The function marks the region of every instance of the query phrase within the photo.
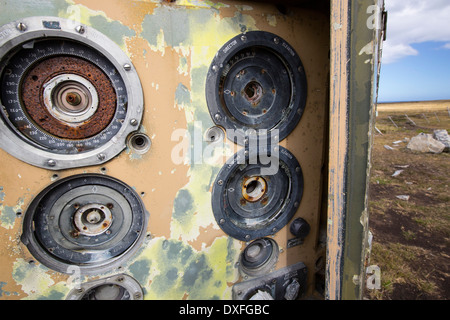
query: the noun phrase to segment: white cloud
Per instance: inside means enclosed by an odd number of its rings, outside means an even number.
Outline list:
[[[417,43],[432,41],[438,41],[447,42],[450,47],[450,30],[449,24],[450,10],[450,0],[385,0],[385,5],[388,12],[387,35],[387,39],[383,46],[383,63],[392,63],[406,56],[419,54],[411,45]]]

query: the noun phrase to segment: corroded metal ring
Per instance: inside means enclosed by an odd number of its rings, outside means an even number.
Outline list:
[[[48,169],[59,170],[100,164],[110,160],[126,148],[127,138],[138,130],[143,116],[143,92],[138,75],[129,57],[119,46],[106,36],[89,26],[82,25],[77,22],[57,17],[42,16],[25,18],[0,26],[0,109],[0,147],[13,156],[32,165]],[[26,28],[16,28],[17,25],[26,25]]]
[[[298,210],[303,194],[303,174],[299,162],[288,150],[280,146],[273,146],[270,152],[270,164],[265,161],[265,152],[260,149],[248,150],[242,149],[229,159],[219,172],[213,185],[211,198],[214,217],[220,228],[230,236],[239,240],[246,241],[275,234],[288,224]],[[273,170],[266,170],[273,165]]]
[[[234,142],[244,146],[246,139],[253,139],[247,135],[248,128],[259,134],[277,136],[277,140],[283,140],[292,132],[300,120],[306,106],[307,90],[307,79],[301,59],[291,46],[282,38],[274,34],[263,31],[250,31],[243,34],[237,35],[225,43],[217,52],[211,63],[207,76],[205,90],[206,100],[210,114],[215,124],[227,129],[227,137]],[[234,132],[230,136],[228,132]]]
[[[116,94],[110,80],[97,66],[83,59],[69,56],[63,56],[46,59],[39,62],[29,70],[22,83],[22,100],[28,114],[38,126],[42,127],[47,132],[58,137],[68,139],[83,139],[91,137],[99,133],[107,127],[114,115],[116,107]],[[71,74],[80,76],[87,80],[95,89],[98,94],[98,106],[95,107],[96,111],[92,116],[82,122],[76,123],[70,123],[57,118],[44,106],[50,102],[44,100],[44,92],[46,85],[59,75]],[[63,108],[54,105],[56,101],[52,101],[51,105],[57,109]],[[80,81],[73,82],[80,84]]]

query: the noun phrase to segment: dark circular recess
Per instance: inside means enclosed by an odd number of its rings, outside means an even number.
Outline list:
[[[236,130],[228,138],[236,143],[243,145],[249,129],[258,131],[263,130],[276,135],[279,141],[283,139],[296,127],[303,113],[306,103],[307,88],[306,77],[303,65],[298,55],[284,39],[272,33],[261,31],[251,31],[233,38],[223,45],[214,58],[208,71],[206,82],[206,98],[210,114],[215,123],[227,129]]]
[[[124,287],[114,284],[104,284],[93,288],[88,291],[84,295],[80,300],[130,300],[130,294]]]
[[[125,274],[120,274],[101,279],[98,279],[82,283],[77,287],[73,288],[66,297],[66,300],[142,300],[144,296],[143,290],[138,281],[130,276]]]
[[[69,273],[68,268],[74,265],[80,267],[81,272],[88,274],[93,273],[103,272],[115,267],[127,260],[137,249],[145,236],[148,219],[148,215],[137,193],[130,187],[124,183],[114,178],[99,174],[80,174],[57,181],[46,188],[35,197],[26,211],[23,227],[22,241],[36,259],[49,268],[64,273]]]
[[[84,44],[69,39],[53,38],[39,38],[15,49],[1,62],[4,66],[0,77],[1,89],[0,96],[3,106],[0,115],[13,132],[22,139],[39,148],[62,154],[78,154],[95,149],[105,144],[120,131],[126,118],[128,97],[123,79],[110,60],[98,51]],[[46,94],[46,88],[59,77],[68,76],[68,81],[58,81],[71,90],[62,90],[60,85],[55,85],[53,90]],[[52,106],[66,117],[57,117],[52,111]],[[92,109],[92,115],[84,109]],[[55,97],[59,91],[62,97]],[[63,96],[63,106],[59,105]],[[83,93],[92,97],[83,97]]]
[[[261,238],[253,241],[249,244],[247,246],[241,254],[240,259],[240,269],[244,274],[249,275],[257,275],[268,272],[275,264],[277,262],[278,254],[278,246],[274,240],[267,238]]]
[[[244,241],[248,241],[276,233],[289,222],[299,207],[303,191],[303,176],[301,168],[295,157],[286,149],[280,146],[274,146],[266,153],[261,147],[259,152],[242,149],[231,158],[227,162],[222,168],[216,178],[212,191],[212,208],[216,221],[223,231],[233,238]],[[251,185],[246,183],[250,178],[255,182],[255,177],[264,180],[264,189],[253,184],[251,191],[244,187]],[[255,191],[257,197],[248,198],[248,193],[255,195]]]

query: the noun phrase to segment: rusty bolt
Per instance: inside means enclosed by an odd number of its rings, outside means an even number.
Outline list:
[[[77,93],[75,92],[71,92],[67,94],[66,99],[67,102],[72,105],[75,106],[80,104],[82,99],[81,100],[81,96]]]

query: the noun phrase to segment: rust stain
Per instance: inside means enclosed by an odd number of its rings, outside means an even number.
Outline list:
[[[94,136],[107,127],[114,115],[116,107],[116,94],[109,79],[99,68],[85,60],[76,57],[60,56],[46,59],[38,63],[28,72],[23,81],[22,100],[29,116],[41,127],[46,131],[58,137],[68,139],[82,139]],[[73,74],[81,76],[88,80],[96,89],[99,101],[97,109],[94,115],[87,120],[81,123],[74,123],[70,124],[59,120],[50,113],[45,104],[43,97],[44,85],[51,79],[62,74]]]

